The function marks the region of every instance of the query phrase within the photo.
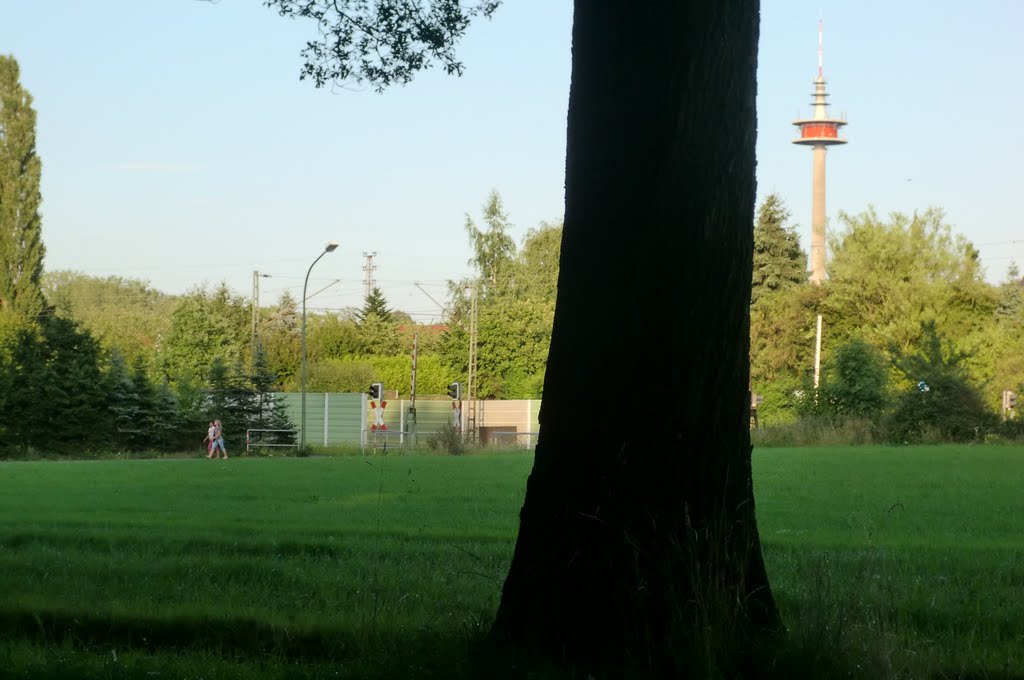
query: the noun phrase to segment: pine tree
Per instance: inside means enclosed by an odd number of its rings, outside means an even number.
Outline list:
[[[107,435],[106,447],[119,451],[128,449],[131,445],[131,432],[138,420],[138,406],[133,382],[124,358],[119,351],[115,350],[110,355],[109,366],[104,376],[103,389],[106,405],[105,417],[108,424],[105,428]]]
[[[39,213],[41,163],[35,148],[35,130],[36,114],[32,106],[32,96],[19,84],[19,69],[16,60],[9,56],[0,56],[0,311],[11,310],[26,316],[34,316],[42,310],[43,302],[40,286],[44,248],[41,238],[41,221]]]
[[[392,312],[388,307],[386,299],[378,287],[374,287],[372,291],[365,299],[363,308],[356,313],[357,326],[361,327],[370,315],[375,315],[382,321],[389,324],[392,320]]]
[[[153,390],[150,435],[151,448],[163,451],[172,451],[179,443],[191,441],[188,436],[195,430],[185,429],[188,422],[187,418],[181,407],[177,396],[166,379],[157,384]],[[189,448],[187,442],[184,447]]]
[[[1006,280],[999,288],[997,305],[995,313],[997,320],[1001,323],[1019,323],[1024,321],[1024,280],[1020,276],[1020,271],[1013,261],[1008,268]]]
[[[265,353],[260,350],[257,355],[251,382],[256,407],[248,426],[255,429],[286,430],[294,431],[294,427],[289,418],[282,398],[276,397],[273,393],[273,388],[277,381],[277,376],[270,370]],[[262,439],[279,444],[290,444],[295,442],[294,432],[273,432],[268,434]]]
[[[781,198],[776,194],[768,194],[758,211],[754,234],[753,274],[752,287],[752,304],[756,304],[765,293],[803,282],[806,278],[805,268],[806,256],[799,245],[799,238],[794,229],[787,224],[790,214]]]

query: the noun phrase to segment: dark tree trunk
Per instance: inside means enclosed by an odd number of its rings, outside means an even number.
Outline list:
[[[521,528],[492,636],[525,653],[601,676],[630,670],[643,674],[694,671],[694,650],[740,655],[760,633],[776,629],[778,617],[765,572],[754,513],[748,422],[748,339],[755,179],[757,0],[672,1],[576,0],[566,168],[566,207],[556,314],[546,375],[541,434],[521,516]],[[649,388],[654,377],[672,389],[655,393]]]

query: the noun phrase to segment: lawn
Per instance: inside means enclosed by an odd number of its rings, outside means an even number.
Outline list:
[[[404,456],[349,458],[23,462],[0,464],[0,673],[12,677],[467,677],[466,646],[488,628],[511,553],[530,460],[529,455],[477,455],[460,457]],[[896,677],[941,676],[1014,677],[1024,669],[1024,449],[1004,447],[759,449],[754,456],[758,516],[772,585],[794,637],[816,650],[864,656],[866,665]]]

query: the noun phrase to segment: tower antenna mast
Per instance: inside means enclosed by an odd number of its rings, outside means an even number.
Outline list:
[[[823,20],[819,18],[818,47],[818,74],[814,81],[815,90],[812,96],[812,116],[797,120],[792,123],[800,129],[800,135],[793,143],[812,147],[813,166],[810,270],[810,281],[817,286],[826,280],[826,253],[825,164],[827,147],[845,144],[847,140],[840,136],[840,129],[847,124],[845,119],[829,115],[825,80],[823,74]]]
[[[819,18],[818,52],[818,77],[823,79],[823,19]]]

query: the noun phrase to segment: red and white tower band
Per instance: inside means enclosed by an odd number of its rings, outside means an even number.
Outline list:
[[[811,146],[813,150],[813,175],[810,264],[810,281],[819,286],[826,278],[826,211],[825,207],[826,185],[826,148],[831,145],[844,144],[848,141],[839,136],[839,128],[847,124],[845,118],[829,118],[826,87],[822,66],[822,25],[819,20],[818,72],[813,99],[813,113],[810,119],[795,120],[793,124],[800,128],[800,138],[793,140],[794,144]]]

